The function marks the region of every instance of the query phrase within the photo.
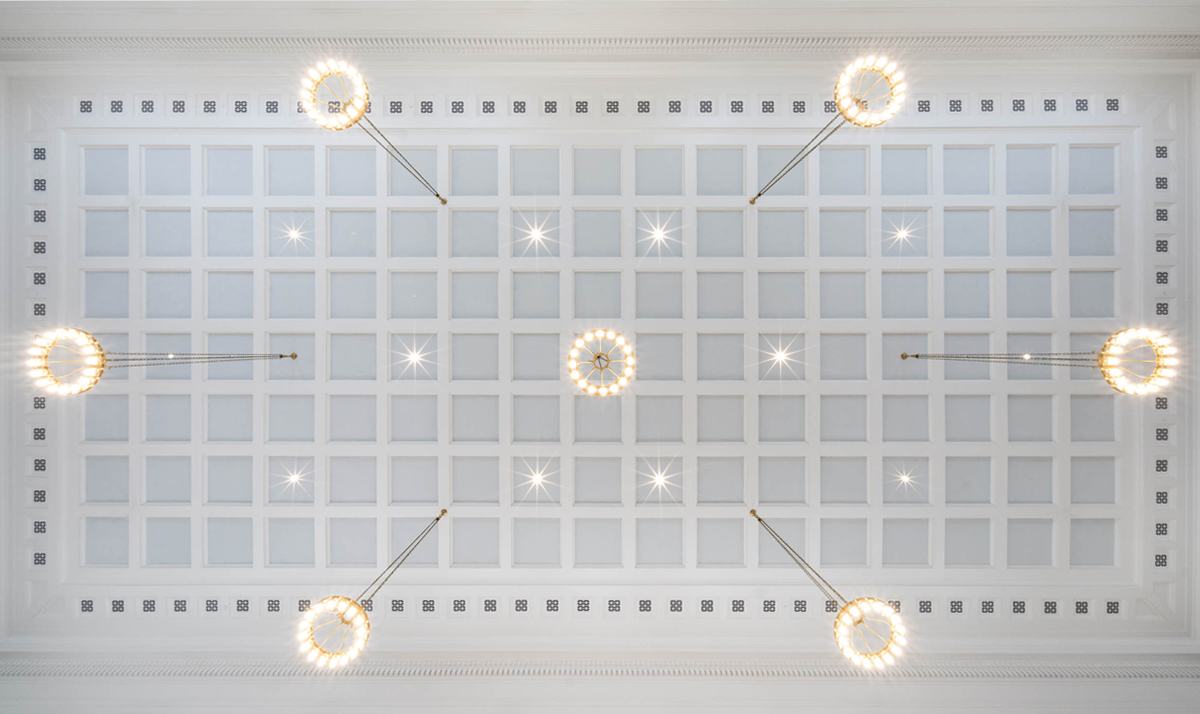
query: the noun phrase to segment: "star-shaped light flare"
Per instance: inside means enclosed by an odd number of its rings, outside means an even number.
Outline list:
[[[416,334],[406,344],[402,344],[399,350],[392,350],[392,367],[401,366],[400,378],[411,376],[415,380],[420,374],[425,378],[432,378],[431,366],[435,365],[436,349],[429,349],[429,343],[434,339],[435,335],[427,335],[420,345],[416,344]]]
[[[642,257],[648,257],[652,254],[656,257],[663,257],[663,252],[667,251],[669,257],[678,255],[679,249],[671,244],[681,244],[682,242],[678,234],[682,226],[670,226],[671,219],[676,213],[669,213],[665,218],[656,212],[652,221],[648,214],[644,214],[649,225],[639,225],[639,233],[637,242],[639,246],[639,252]]]
[[[281,487],[283,492],[294,499],[297,491],[308,495],[308,486],[314,473],[312,460],[301,460],[297,459],[292,462],[290,466],[283,466],[281,471],[271,475]]]
[[[298,253],[302,247],[306,247],[311,240],[306,229],[306,221],[301,221],[298,225],[294,220],[279,229],[281,236],[284,241],[284,248],[291,248]]]
[[[523,503],[531,500],[535,503],[542,503],[553,504],[557,502],[550,489],[558,486],[558,479],[559,471],[554,468],[554,459],[545,459],[520,457],[520,464],[515,468],[514,479],[514,493],[518,502]]]
[[[774,338],[764,336],[764,340],[767,344],[766,348],[759,347],[758,351],[759,355],[758,365],[766,365],[766,371],[762,378],[767,379],[774,377],[783,380],[787,374],[792,379],[799,379],[797,367],[803,364],[800,356],[804,350],[792,348],[800,338],[800,334],[792,335],[788,341],[784,343],[785,336],[781,334]]]
[[[523,244],[520,257],[526,257],[532,251],[533,257],[552,256],[551,246],[559,242],[553,234],[559,229],[548,226],[556,214],[552,212],[545,212],[539,217],[538,212],[533,212],[532,220],[524,213],[520,213],[519,217],[524,226],[515,226],[518,234],[516,243]]]
[[[926,238],[922,232],[926,226],[918,225],[918,219],[907,220],[902,217],[899,223],[889,219],[890,229],[884,231],[883,241],[887,249],[896,249],[899,255],[903,255],[906,247],[912,249],[916,248],[917,241],[922,241]]]
[[[894,463],[889,465],[889,476],[893,484],[892,494],[902,490],[919,493],[920,475],[916,473],[916,468],[901,461],[898,465]]]
[[[639,470],[637,474],[638,487],[649,487],[645,499],[646,503],[655,499],[661,504],[664,500],[664,494],[671,504],[678,504],[679,500],[677,492],[682,486],[682,471],[675,468],[677,457],[672,457],[666,460],[657,457],[652,461],[648,458],[639,459]]]

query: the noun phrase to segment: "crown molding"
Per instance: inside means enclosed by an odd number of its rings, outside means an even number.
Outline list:
[[[975,34],[774,36],[544,37],[434,37],[346,36],[336,37],[272,36],[12,35],[0,36],[0,59],[45,59],[48,54],[140,54],[168,53],[230,55],[245,53],[293,54],[336,51],[363,54],[462,56],[496,55],[510,57],[559,55],[591,58],[660,56],[697,58],[709,55],[719,59],[731,56],[820,57],[885,49],[892,54],[953,55],[1003,54],[1025,56],[1032,54],[1070,54],[1200,58],[1200,34],[1131,33],[1127,34]]]
[[[801,659],[748,657],[715,659],[694,658],[532,657],[525,656],[455,657],[417,657],[382,654],[366,657],[344,670],[317,670],[297,658],[232,659],[203,656],[164,656],[151,659],[56,657],[43,654],[7,653],[0,660],[0,679],[50,677],[129,678],[200,678],[221,677],[267,679],[313,678],[402,679],[471,679],[534,678],[561,679],[652,678],[790,680],[796,679],[921,681],[936,680],[1167,680],[1200,682],[1200,655],[1165,657],[1128,657],[1032,659],[1028,657],[929,659],[915,657],[883,673],[861,670],[834,657]]]

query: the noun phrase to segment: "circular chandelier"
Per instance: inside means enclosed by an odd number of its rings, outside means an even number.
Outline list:
[[[352,66],[343,61],[332,61],[320,62],[308,71],[308,78],[302,81],[301,102],[308,116],[319,125],[339,132],[356,124],[365,116],[365,111],[369,98],[369,90],[362,75]],[[337,98],[339,112],[327,115],[322,114],[318,108],[318,95],[324,90]],[[336,81],[341,89],[341,94],[335,90],[332,83]],[[324,100],[321,105],[332,106],[332,101]]]
[[[749,201],[752,205],[843,126],[848,123],[865,128],[872,128],[883,124],[895,116],[903,105],[907,89],[903,73],[897,69],[897,64],[882,56],[868,56],[851,62],[835,81],[834,94],[837,112],[823,128],[784,165]]]
[[[617,394],[633,380],[635,369],[635,359],[632,346],[622,335],[611,330],[594,330],[586,333],[574,342],[568,353],[567,366],[569,375],[579,389],[587,394],[604,396]]]
[[[338,595],[327,597],[313,604],[303,615],[298,627],[299,652],[317,667],[338,667],[346,665],[361,654],[370,636],[370,624],[368,615],[362,603],[373,598],[448,512],[442,508],[439,513],[387,567],[354,599]]]
[[[1116,333],[1107,340],[1099,352],[1098,361],[1106,382],[1115,389],[1124,393],[1139,395],[1155,392],[1169,385],[1169,378],[1176,376],[1174,368],[1179,364],[1175,347],[1171,346],[1169,337],[1155,331],[1136,327]]]
[[[297,360],[297,353],[285,354],[196,353],[112,352],[104,350],[97,339],[89,333],[73,328],[61,328],[48,331],[37,337],[28,352],[30,356],[26,363],[37,386],[55,394],[77,394],[90,390],[99,382],[106,370],[136,367],[218,363],[292,358]]]
[[[1179,361],[1176,348],[1171,345],[1170,338],[1158,331],[1145,328],[1130,328],[1118,332],[1109,337],[1099,351],[1083,352],[925,354],[902,353],[901,358],[987,363],[1026,364],[1052,366],[1089,367],[1100,370],[1104,379],[1112,388],[1125,394],[1140,395],[1154,393],[1169,385]]]
[[[905,630],[899,614],[888,603],[872,597],[863,597],[845,603],[837,615],[834,626],[835,639],[844,656],[856,664],[869,668],[895,664],[895,658],[901,655],[906,642],[904,635]]]
[[[845,657],[855,664],[867,668],[881,668],[894,664],[907,645],[906,631],[898,612],[885,601],[869,597],[847,600],[771,527],[754,509],[750,513],[822,593],[828,601],[839,603],[841,607],[835,618],[833,632],[835,641]]]
[[[834,92],[839,113],[847,121],[859,127],[869,128],[885,123],[899,111],[905,97],[906,85],[901,81],[904,73],[897,71],[896,62],[889,62],[886,57],[870,57],[859,59],[849,65],[836,82]],[[881,100],[885,104],[879,109]],[[882,81],[884,86],[878,87]]]
[[[444,205],[448,202],[436,189],[380,130],[374,124],[367,115],[370,110],[370,92],[365,79],[356,68],[343,61],[333,59],[317,63],[301,80],[300,98],[301,106],[312,120],[321,127],[335,131],[341,131],[357,125],[418,182]]]
[[[300,652],[319,666],[335,667],[344,665],[357,657],[365,647],[370,635],[370,623],[365,610],[355,601],[342,596],[330,596],[319,601],[305,612],[299,627]],[[352,635],[348,643],[346,635]]]

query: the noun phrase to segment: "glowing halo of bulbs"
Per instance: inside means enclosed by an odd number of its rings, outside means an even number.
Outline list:
[[[907,88],[902,72],[898,71],[896,63],[884,57],[871,56],[858,59],[848,65],[835,83],[834,94],[837,109],[845,120],[857,126],[867,128],[878,126],[888,121],[898,113],[904,101]],[[872,91],[879,81],[886,82],[888,100],[882,109],[871,109],[869,104],[875,101]]]
[[[1171,377],[1176,376],[1174,367],[1179,364],[1175,348],[1171,344],[1170,338],[1155,330],[1144,328],[1131,328],[1114,333],[1105,343],[1098,354],[1098,364],[1107,383],[1116,390],[1130,395],[1143,395],[1156,392],[1169,385]],[[1136,363],[1149,364],[1149,359],[1129,359],[1130,353],[1148,348],[1154,354],[1153,369],[1149,374],[1141,374],[1124,366]]]
[[[336,131],[344,130],[357,124],[364,116],[369,100],[369,89],[362,75],[353,66],[338,60],[330,60],[318,63],[302,79],[300,93],[301,105],[309,117],[321,127]],[[341,112],[334,114],[327,114],[322,112],[317,99],[318,92],[325,83],[333,78],[341,83],[347,94],[345,98],[329,90],[342,101]]]
[[[98,383],[106,368],[106,356],[98,341],[89,333],[72,328],[60,328],[46,332],[34,339],[34,346],[27,350],[30,356],[26,364],[31,368],[29,374],[37,386],[55,394],[78,394],[89,390]],[[51,360],[51,353],[56,347],[76,354],[78,358],[67,360]],[[52,365],[73,365],[73,371],[66,374],[56,374]]]
[[[887,603],[876,598],[864,597],[847,602],[837,614],[834,624],[834,639],[844,656],[855,664],[868,669],[879,668],[894,664],[906,645],[905,630],[899,614]],[[888,629],[886,639],[883,630],[884,626]]]
[[[355,600],[342,596],[331,596],[314,603],[301,619],[298,630],[299,651],[308,661],[319,667],[343,667],[362,653],[370,636],[370,623],[366,612]],[[345,634],[354,634],[351,640],[347,645]],[[343,629],[347,630],[341,635],[337,634]],[[318,636],[322,638],[321,642],[316,641]],[[335,648],[329,650],[326,645]]]
[[[635,372],[635,359],[631,343],[620,334],[611,330],[601,329],[587,332],[575,340],[567,354],[567,370],[572,381],[582,392],[596,396],[608,396],[617,394],[633,380]]]

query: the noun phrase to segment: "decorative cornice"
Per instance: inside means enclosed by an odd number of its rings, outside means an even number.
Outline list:
[[[913,660],[882,673],[861,670],[832,657],[820,660],[744,659],[733,660],[541,659],[390,658],[386,655],[366,658],[341,671],[315,670],[311,665],[297,660],[160,659],[131,661],[120,658],[58,659],[35,655],[7,656],[0,663],[0,677],[206,678],[211,677],[254,678],[307,678],[311,677],[413,679],[570,678],[775,679],[860,680],[864,679],[911,680],[981,679],[988,680],[1200,680],[1200,656],[1133,661],[1129,659],[1093,661],[1032,662],[1019,659],[973,660]]]
[[[1200,58],[1200,34],[1099,34],[1077,35],[1051,34],[1007,35],[790,36],[628,37],[437,37],[354,36],[338,37],[270,36],[0,36],[0,57],[52,53],[303,53],[333,51],[367,54],[378,53],[418,55],[508,55],[628,56],[765,55],[819,56],[886,49],[893,53],[957,54],[992,53],[1100,53],[1126,56],[1142,54]]]

